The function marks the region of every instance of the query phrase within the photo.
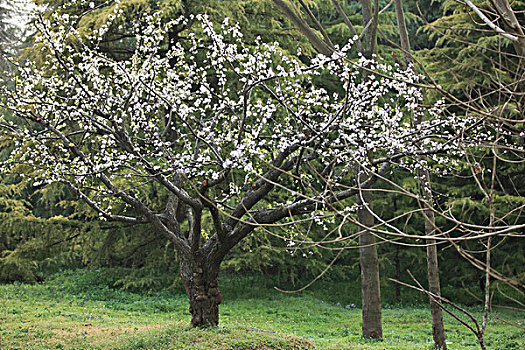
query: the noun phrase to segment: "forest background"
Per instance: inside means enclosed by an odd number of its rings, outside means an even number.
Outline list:
[[[0,279],[4,282],[40,282],[57,271],[79,268],[123,268],[127,272],[114,281],[114,286],[132,291],[157,290],[180,285],[176,251],[172,243],[146,225],[133,225],[99,221],[99,216],[71,190],[60,184],[36,185],[30,177],[3,173],[0,188]],[[404,1],[403,7],[411,54],[417,70],[425,74],[432,88],[427,90],[425,98],[429,104],[445,96],[449,113],[490,113],[508,133],[511,144],[524,145],[523,49],[486,24],[467,3],[452,1]],[[292,234],[278,230],[262,230],[245,238],[226,257],[220,266],[224,275],[260,276],[283,289],[297,289],[322,274],[323,282],[360,283],[358,239],[343,240],[328,247],[320,242],[326,234],[322,227],[314,227],[305,243]],[[523,228],[523,214],[525,177],[523,154],[513,149],[499,158],[493,148],[480,148],[459,161],[452,175],[435,172],[429,174],[436,207],[467,223],[486,226],[498,223]],[[483,301],[486,293],[486,270],[487,242],[491,252],[490,265],[498,273],[491,288],[491,303],[523,307],[523,289],[525,254],[522,228],[487,239],[444,242],[437,246],[442,294],[456,303],[473,305]],[[166,17],[206,13],[213,22],[220,23],[228,16],[233,23],[238,22],[247,42],[254,42],[258,36],[265,42],[278,41],[285,52],[306,62],[323,48],[311,40],[277,1],[164,1],[130,0],[121,2],[125,10],[123,23],[161,9]],[[427,286],[427,241],[412,237],[425,233],[426,216],[419,213],[402,217],[416,206],[414,199],[393,191],[378,191],[373,200],[374,210],[383,220],[411,237],[400,239],[385,235],[377,246],[382,292],[393,302],[406,302],[401,285],[391,279],[413,284],[408,268],[417,280]],[[351,21],[357,34],[365,32],[361,2],[339,1],[347,18],[338,13],[331,0],[287,2],[324,44],[343,46],[355,34],[345,21]],[[377,54],[387,62],[406,67],[407,61],[395,9],[398,2],[375,1],[375,7],[381,9],[377,40]],[[21,46],[16,39],[25,36],[7,20],[17,9],[5,2],[0,6],[2,58],[2,68],[7,71],[14,69],[9,61],[16,57],[39,57],[38,47],[33,46],[31,31]],[[94,8],[78,22],[78,31],[87,33],[103,25],[112,9],[111,4],[103,1],[70,3],[63,1],[38,1],[47,6],[47,14],[57,12],[77,15]],[[129,35],[115,27],[102,47],[107,54],[117,58],[128,56],[134,42]],[[420,192],[418,181],[408,172],[399,171],[391,175],[404,189]],[[454,223],[436,215],[435,224],[452,237],[463,237],[464,232],[454,232]],[[164,201],[156,186],[142,187],[141,199]],[[517,1],[511,3],[519,23],[523,24],[525,3]],[[12,150],[10,140],[4,137],[0,157],[5,159]],[[344,237],[350,237],[359,231],[359,226],[350,223],[344,226]],[[473,2],[489,14],[492,3]],[[377,188],[392,189],[386,181],[378,180]],[[355,48],[348,57],[359,57]],[[509,34],[514,28],[501,24]],[[490,198],[484,190],[488,188],[492,190]]]

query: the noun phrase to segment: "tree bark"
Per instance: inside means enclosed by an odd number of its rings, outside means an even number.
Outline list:
[[[220,262],[211,261],[204,265],[202,258],[198,257],[194,259],[186,257],[180,259],[181,275],[183,285],[188,296],[190,305],[189,310],[192,316],[191,323],[192,327],[211,327],[219,325],[219,305],[222,301],[222,295],[219,289],[219,272]]]
[[[366,228],[360,228],[359,239],[359,244],[361,275],[362,309],[362,331],[363,337],[367,338],[382,339],[381,307],[380,286],[378,257],[375,237]],[[359,223],[366,227],[372,227],[374,223],[374,218],[367,208],[371,208],[372,199],[372,195],[370,191],[365,191],[357,195],[357,203],[359,207],[357,214]],[[361,182],[365,180],[360,174]]]
[[[441,296],[437,249],[436,240],[427,240],[427,275],[429,286],[429,290],[433,295]],[[430,308],[432,320],[432,329],[433,333],[434,347],[441,350],[447,350],[442,310],[438,303],[432,298],[430,298]],[[425,205],[433,205],[433,195],[430,186],[430,176],[427,170],[422,170],[419,172],[422,179],[422,189],[423,197],[426,201]],[[428,208],[423,211],[425,218],[425,236],[433,236],[435,233],[435,219],[434,212]]]
[[[298,15],[285,1],[279,0],[272,0],[275,4],[288,19],[294,23],[294,24],[305,37],[307,38],[317,51],[329,57],[333,52],[333,50],[329,44],[324,41],[312,30],[305,20]]]
[[[429,291],[435,295],[441,296],[440,287],[440,282],[438,266],[437,250],[436,241],[434,240],[427,241],[427,270],[429,286]],[[445,335],[442,311],[439,305],[430,297],[430,308],[432,320],[432,328],[434,345],[436,349],[447,350],[446,346]],[[427,233],[427,225],[431,225],[430,220],[425,220],[425,230]],[[432,217],[433,222],[433,213],[431,213]]]
[[[406,27],[404,16],[404,12],[402,2],[402,0],[394,0],[396,16],[398,24],[399,34],[401,47],[405,61],[406,66],[409,67],[413,62],[410,50],[410,43]]]
[[[402,280],[401,279],[401,267],[399,254],[400,250],[400,246],[396,244],[395,247],[395,255],[394,259],[395,267],[395,276],[398,281]],[[401,301],[401,286],[399,283],[395,283],[395,297],[397,301]]]
[[[363,55],[370,60],[377,51],[377,29],[378,11],[377,4],[378,6],[378,1],[375,2],[376,7],[372,10],[372,4],[371,0],[360,0],[362,7],[363,25],[365,29],[364,36],[365,42]],[[364,77],[366,78],[368,75],[368,71],[364,71]]]

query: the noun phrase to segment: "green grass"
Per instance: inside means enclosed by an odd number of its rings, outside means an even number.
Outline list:
[[[360,308],[344,307],[357,302],[359,286],[339,283],[323,283],[305,293],[290,295],[280,293],[258,280],[223,278],[222,283],[224,302],[221,306],[221,324],[218,328],[206,330],[190,329],[187,299],[181,289],[134,293],[113,288],[117,276],[125,272],[117,270],[75,270],[54,275],[41,285],[13,284],[0,286],[0,349],[271,349],[432,349],[430,316],[427,307],[414,295],[415,304],[407,303],[383,307],[384,340],[380,342],[365,340],[360,335]],[[509,310],[492,312],[485,341],[490,349],[525,349],[525,331],[503,323],[499,318],[524,325],[523,315]],[[450,349],[478,349],[475,337],[456,321],[445,316],[447,339]],[[479,317],[482,309],[474,307],[474,314]]]

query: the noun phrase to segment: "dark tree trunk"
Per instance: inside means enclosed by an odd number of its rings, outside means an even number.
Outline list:
[[[399,244],[395,244],[395,254],[394,258],[395,270],[395,276],[396,280],[400,281],[401,279],[401,273],[400,252],[400,246]],[[401,285],[398,283],[394,283],[395,289],[395,297],[397,301],[401,301]],[[393,203],[393,207],[394,213],[397,213],[398,208],[396,199],[394,196]]]
[[[399,282],[401,279],[401,269],[399,253],[400,251],[400,246],[396,244],[395,247],[395,255],[394,259],[395,265],[395,277]],[[399,283],[395,283],[395,297],[397,301],[401,301],[401,286]]]
[[[361,278],[362,304],[362,331],[363,337],[367,338],[382,339],[381,305],[378,256],[375,237],[368,230],[361,228],[359,234]],[[374,223],[374,218],[367,208],[371,206],[372,196],[369,191],[365,191],[357,195],[357,203],[361,206],[358,210],[358,222],[366,227],[372,227]]]
[[[435,240],[427,240],[427,271],[429,286],[429,291],[437,296],[441,296],[440,287],[438,260],[436,242]],[[432,324],[434,347],[441,350],[447,350],[446,344],[442,311],[438,303],[437,303],[430,297],[430,307],[432,319]],[[398,24],[401,46],[407,67],[414,62],[410,52],[410,43],[406,27],[404,14],[402,0],[395,0],[395,8]],[[433,203],[433,194],[430,188],[430,177],[428,171],[424,170],[420,170],[419,175],[422,179],[422,190],[424,199],[429,203]],[[425,217],[425,236],[433,236],[435,232],[435,219],[433,211],[429,209],[424,211]],[[419,125],[422,120],[414,120],[415,125]],[[419,156],[419,160],[424,159]]]
[[[427,268],[429,287],[429,291],[437,296],[441,296],[437,252],[437,248],[434,240],[429,240],[427,243]],[[446,350],[447,348],[445,339],[445,335],[443,319],[441,307],[430,297],[430,306],[432,321],[432,326],[434,345],[436,349]]]
[[[182,282],[188,296],[190,305],[189,310],[192,316],[191,325],[194,327],[210,327],[217,326],[219,322],[219,305],[222,301],[222,295],[219,289],[219,270],[220,262],[213,262],[203,263],[202,259],[186,259],[182,258],[180,264]]]
[[[359,205],[357,213],[358,222],[362,225],[359,235],[359,244],[361,275],[362,309],[362,333],[363,337],[367,338],[382,339],[381,303],[378,255],[375,236],[366,228],[374,226],[374,218],[370,211],[373,199],[371,191],[363,191],[357,195],[357,204]],[[363,53],[364,57],[371,59],[377,51],[377,22],[375,22],[377,13],[372,8],[372,4],[371,0],[360,0],[362,7],[363,25],[366,29],[364,33],[364,37],[365,43]],[[357,167],[358,184],[360,184],[368,179],[368,175],[361,173],[362,169]],[[370,75],[369,70],[363,70],[363,78],[366,80]]]
[[[427,240],[427,271],[429,287],[430,292],[437,296],[441,296],[438,260],[437,248],[435,240]],[[435,348],[442,350],[447,350],[442,310],[438,303],[431,298],[430,299],[430,308],[432,320],[433,339]],[[433,236],[435,233],[435,221],[434,212],[429,209],[424,211],[425,217],[425,236]],[[430,185],[430,177],[427,171],[420,172],[423,176],[423,195],[428,202],[433,202],[433,196],[429,187]]]

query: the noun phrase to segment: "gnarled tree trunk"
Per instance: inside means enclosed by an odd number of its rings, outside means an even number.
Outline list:
[[[190,305],[189,310],[192,316],[191,323],[193,327],[206,327],[217,326],[219,322],[219,305],[222,301],[222,295],[219,289],[219,271],[220,261],[205,261],[200,257],[182,257],[180,260],[181,274],[183,285],[188,296]]]

